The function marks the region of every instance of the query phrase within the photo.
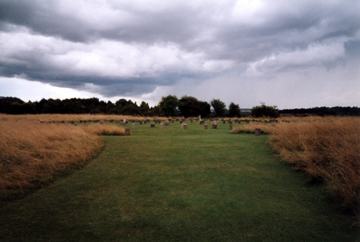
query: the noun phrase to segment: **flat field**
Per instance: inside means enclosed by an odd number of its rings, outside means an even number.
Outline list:
[[[205,130],[203,125],[187,122],[188,130],[181,129],[178,121],[160,130],[158,123],[155,128],[150,128],[150,124],[137,125],[130,136],[105,136],[105,149],[81,170],[71,173],[46,187],[16,201],[0,203],[0,241],[293,241],[359,241],[359,231],[351,217],[341,212],[337,202],[329,197],[324,184],[310,184],[308,179],[304,174],[297,172],[274,154],[268,144],[269,136],[265,135],[257,136],[253,134],[231,134],[228,124],[219,123],[217,129],[212,129],[209,122],[209,130]]]

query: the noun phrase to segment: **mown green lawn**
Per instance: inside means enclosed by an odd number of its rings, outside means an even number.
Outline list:
[[[358,230],[349,216],[342,213],[334,201],[330,199],[325,191],[326,187],[319,185],[309,185],[305,176],[293,170],[273,154],[267,144],[268,136],[262,135],[258,137],[252,134],[231,134],[228,124],[219,123],[217,130],[205,130],[199,123],[188,124],[188,130],[182,130],[178,122],[168,127],[151,129],[150,124],[142,125],[137,124],[130,137],[105,136],[106,146],[104,151],[84,168],[58,180],[49,186],[15,202],[0,204],[0,241],[293,241],[356,241],[360,238]]]

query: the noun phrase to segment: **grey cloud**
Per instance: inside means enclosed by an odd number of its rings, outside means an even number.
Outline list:
[[[282,52],[293,51],[299,49],[306,49],[312,44],[322,43],[335,38],[354,38],[359,32],[360,28],[360,17],[356,12],[360,11],[359,3],[339,1],[336,6],[314,3],[306,6],[295,11],[289,11],[298,8],[294,3],[291,9],[275,12],[264,17],[263,23],[259,25],[248,23],[238,23],[226,24],[217,30],[217,35],[216,39],[223,43],[224,49],[219,50],[219,52],[213,54],[222,58],[226,57],[251,62],[263,57]],[[353,10],[344,11],[349,9]]]
[[[87,37],[85,32],[84,34],[85,27],[73,17],[69,16],[62,16],[56,13],[56,5],[54,1],[21,1],[17,0],[9,1],[0,1],[0,20],[4,22],[27,27],[28,28],[35,32],[50,36],[55,36],[60,37],[74,41],[85,41]]]
[[[109,27],[103,27],[101,20],[95,24],[91,25],[76,17],[59,11],[59,7],[55,0],[47,2],[34,0],[35,1],[24,1],[16,0],[10,1],[2,0],[0,3],[0,21],[28,27],[30,29],[36,32],[46,35],[56,36],[76,42],[84,42],[91,41],[98,38],[106,38],[119,40],[127,42],[132,42],[134,41],[146,43],[163,42],[181,42],[193,36],[198,29],[194,28],[198,22],[197,14],[194,10],[178,7],[175,9],[167,9],[166,12],[147,12],[136,9],[123,9],[123,11],[133,18],[128,22],[117,22]],[[91,19],[91,15],[87,16]]]
[[[88,13],[86,18],[80,14],[82,9],[76,9],[70,4],[87,3],[67,1],[68,7],[61,6],[61,1],[42,1],[0,0],[0,32],[12,33],[17,31],[14,26],[22,26],[29,30],[29,35],[43,35],[51,37],[41,45],[61,45],[65,43],[69,46],[58,51],[40,51],[36,48],[7,54],[4,58],[0,58],[0,75],[8,77],[22,75],[29,79],[77,89],[87,89],[86,84],[94,85],[93,91],[108,96],[139,94],[152,92],[157,86],[171,86],[183,79],[190,78],[200,82],[214,76],[220,75],[225,71],[244,72],[244,66],[255,66],[258,72],[272,73],[313,66],[321,66],[329,69],[343,63],[348,56],[355,58],[359,50],[360,18],[360,3],[356,1],[305,1],[292,2],[284,1],[275,6],[273,2],[265,1],[266,6],[245,19],[231,15],[237,1],[219,1],[199,3],[192,5],[185,3],[168,1],[168,6],[150,9],[143,6],[139,2],[109,1],[87,2],[100,4],[107,3],[105,10],[99,7],[98,12]],[[128,64],[126,60],[128,55],[131,69],[130,74],[110,74],[108,69],[93,73],[90,67],[81,69],[76,65],[85,64],[94,52],[106,61],[115,62],[115,72]],[[103,40],[134,46],[136,54],[122,50],[115,53],[125,58],[120,60],[111,55],[112,49],[95,46]],[[332,52],[329,42],[341,44],[346,52],[343,56],[338,48],[332,56],[314,54],[311,50],[313,44]],[[155,45],[165,49],[169,43],[175,45],[178,52],[168,52],[154,58],[150,55],[157,54],[147,50]],[[234,64],[221,70],[214,67],[209,71],[203,66],[212,61],[227,61]],[[70,53],[81,52],[74,63],[58,63],[59,56]],[[152,71],[152,66],[161,66],[156,69]],[[81,50],[73,43],[79,43]],[[168,60],[166,55],[173,55]]]
[[[354,39],[356,40],[351,40],[344,43],[344,47],[347,54],[351,56],[358,57],[360,56],[360,39]]]

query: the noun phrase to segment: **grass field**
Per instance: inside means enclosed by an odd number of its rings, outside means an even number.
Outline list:
[[[302,117],[291,121],[272,124],[260,123],[240,126],[234,129],[232,133],[247,133],[254,132],[256,127],[267,133],[271,134],[270,140],[270,144],[274,151],[285,161],[293,165],[295,169],[305,172],[315,182],[324,182],[329,184],[329,192],[341,202],[346,208],[360,214],[360,117]],[[294,117],[289,118],[294,119]]]
[[[181,129],[178,122],[168,127],[151,129],[149,124],[143,125],[136,124],[131,136],[112,136],[104,137],[106,146],[102,153],[85,167],[20,200],[0,204],[0,241],[294,241],[359,241],[359,229],[353,225],[352,217],[341,213],[336,202],[327,195],[325,185],[310,185],[308,179],[275,156],[268,144],[268,135],[257,136],[250,134],[231,134],[228,124],[219,123],[217,130],[207,129],[197,123],[189,124],[187,130]]]

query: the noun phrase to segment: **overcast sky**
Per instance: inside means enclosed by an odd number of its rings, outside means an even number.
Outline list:
[[[213,98],[222,100],[228,105],[233,102],[243,108],[250,108],[264,102],[268,105],[277,105],[279,109],[324,106],[360,106],[360,0],[273,0],[269,1],[253,0],[178,0],[0,0],[0,96],[18,97],[26,101],[39,101],[43,98],[84,98],[97,97],[102,100],[114,101],[124,98],[139,102],[146,101],[152,106],[158,104],[162,96],[175,95],[179,98],[185,95],[196,97],[200,100],[210,102]]]

